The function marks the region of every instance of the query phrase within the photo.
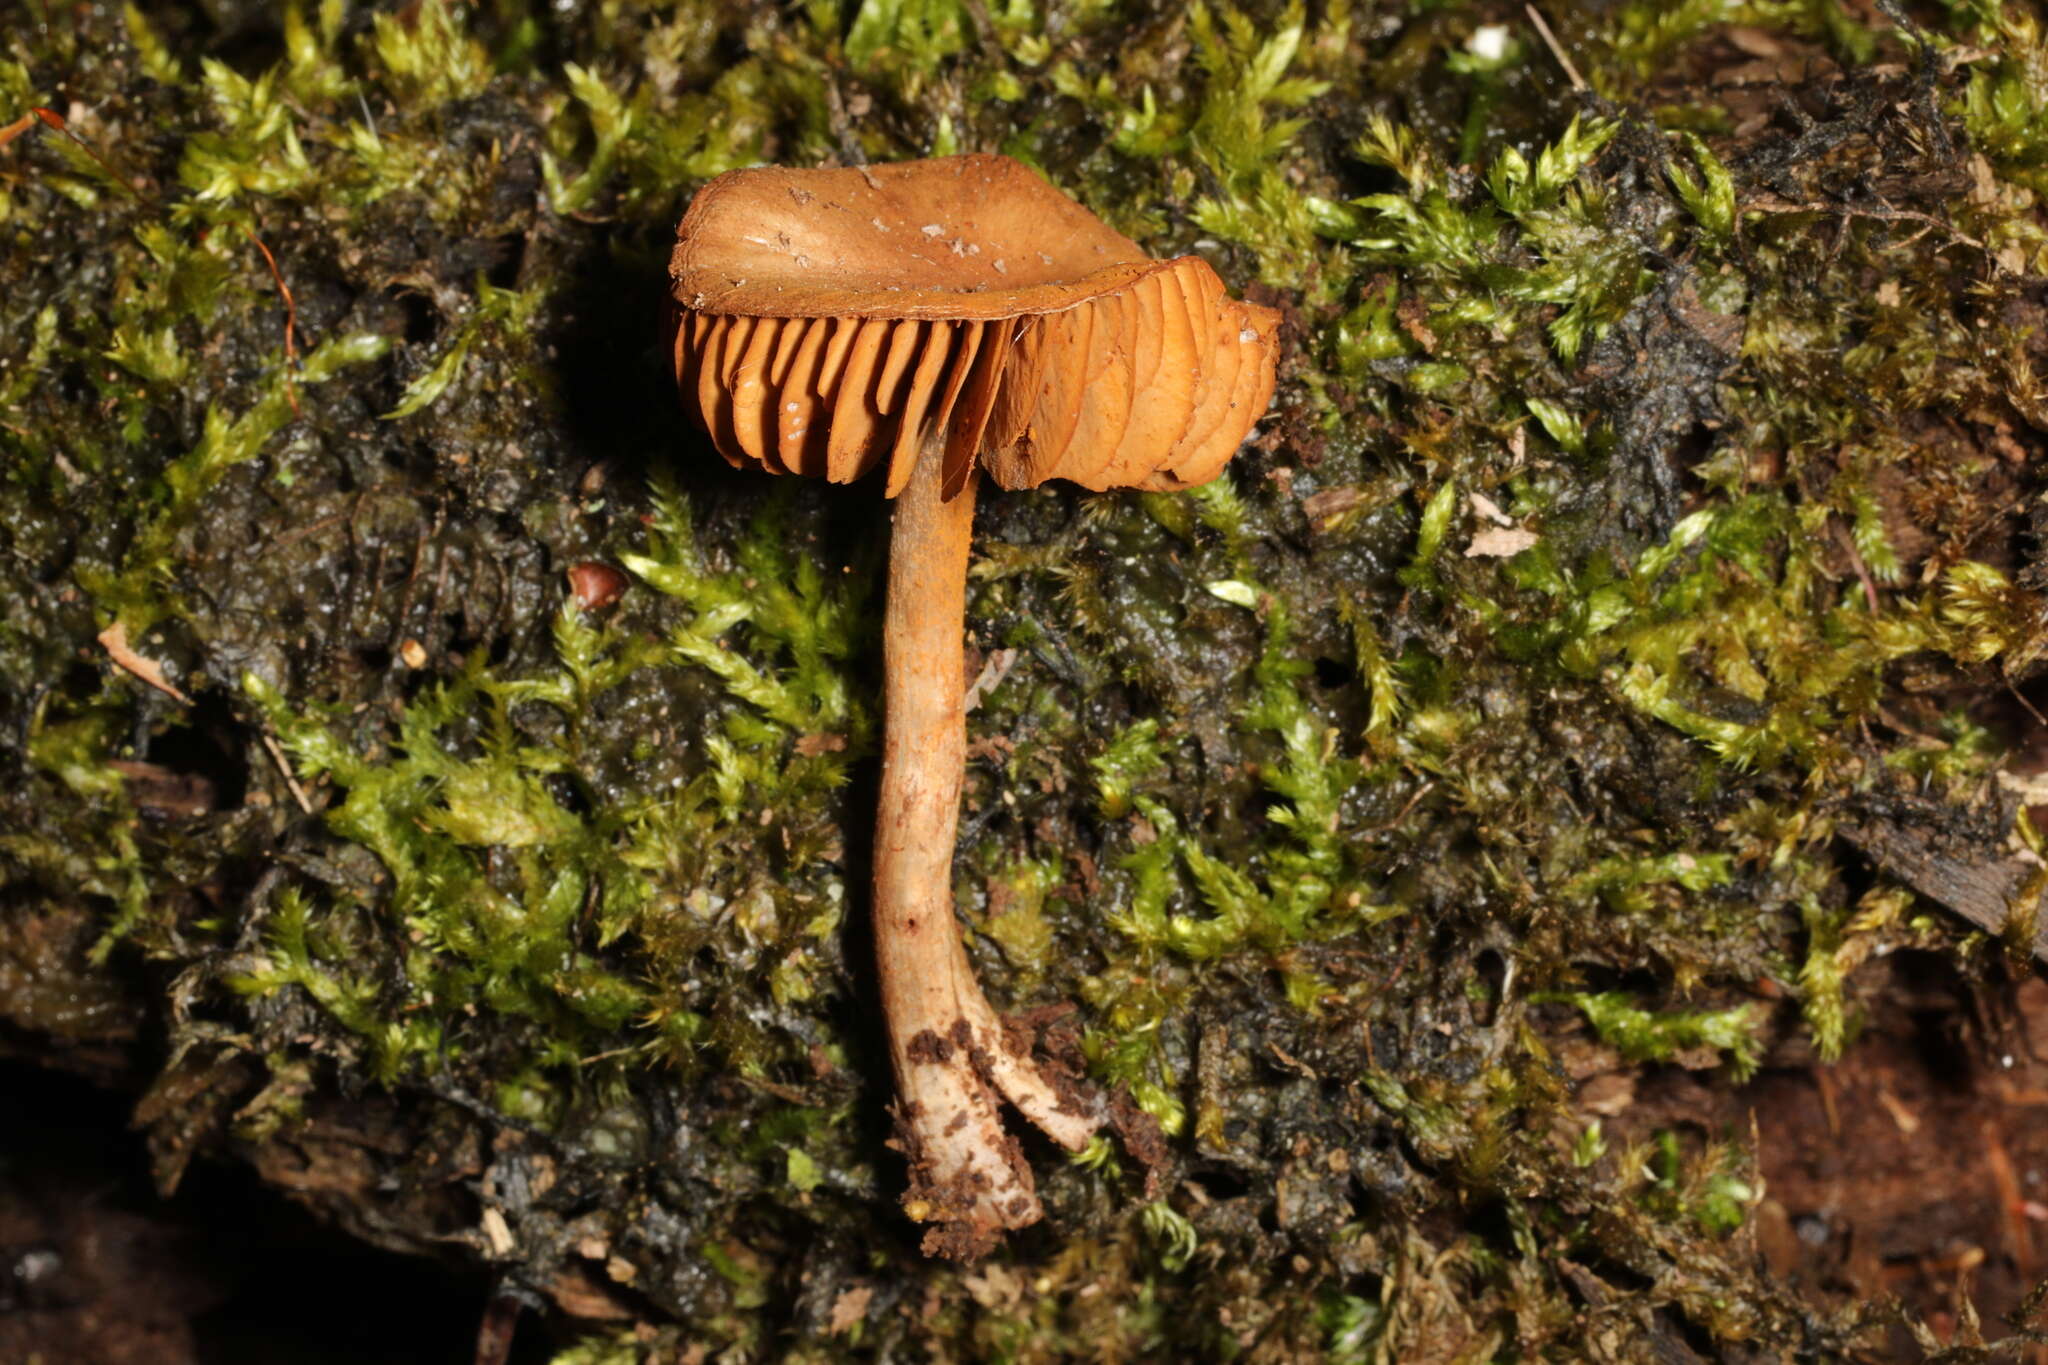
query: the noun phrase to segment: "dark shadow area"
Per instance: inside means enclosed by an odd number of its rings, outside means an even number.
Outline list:
[[[666,458],[684,465],[692,474],[731,471],[686,424],[663,360],[667,290],[666,253],[647,243],[620,239],[610,245],[577,243],[564,267],[567,279],[552,334],[556,388],[561,398],[568,448],[578,460],[617,460],[634,473],[644,475],[649,461]],[[690,464],[700,445],[703,459]]]
[[[327,1227],[240,1168],[196,1162],[174,1198],[160,1199],[152,1185],[146,1149],[129,1128],[129,1097],[57,1074],[10,1063],[0,1068],[10,1116],[0,1139],[0,1360],[67,1365],[437,1365],[470,1360],[490,1288],[489,1277],[378,1251]],[[553,1347],[530,1319],[515,1342],[508,1365],[540,1365]]]
[[[200,804],[203,810],[234,810],[242,805],[248,782],[248,769],[236,752],[237,723],[231,706],[218,692],[202,693],[176,724],[169,725],[148,739],[147,760],[163,769],[166,779],[190,789],[189,799]]]

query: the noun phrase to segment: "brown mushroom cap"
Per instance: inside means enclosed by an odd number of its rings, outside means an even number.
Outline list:
[[[943,450],[946,489],[958,488],[978,461],[1002,487],[1025,488],[1059,477],[1090,487],[1186,488],[1217,476],[1267,406],[1275,378],[1277,312],[1231,299],[1201,257],[1154,260],[1028,168],[1004,156],[968,155],[852,169],[731,171],[703,187],[680,224],[673,260],[675,373],[681,394],[729,463],[850,482],[886,461],[888,495],[900,492],[927,446]]]

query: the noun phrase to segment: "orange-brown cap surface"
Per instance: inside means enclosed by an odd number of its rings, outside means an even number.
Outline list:
[[[849,169],[734,171],[704,186],[681,222],[671,266],[675,300],[674,369],[683,398],[729,462],[847,482],[885,463],[892,497],[927,450],[943,454],[947,488],[958,487],[978,462],[1002,487],[1023,488],[1061,477],[1088,487],[1183,488],[1215,478],[1267,406],[1274,383],[1277,313],[1232,299],[1201,257],[1154,260],[1028,168],[1004,156],[970,155]]]

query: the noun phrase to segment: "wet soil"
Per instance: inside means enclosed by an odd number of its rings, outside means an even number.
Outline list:
[[[1934,955],[1903,953],[1873,967],[1865,1027],[1834,1067],[1813,1064],[1792,1029],[1753,1079],[1738,1086],[1721,1069],[1577,1067],[1579,1109],[1605,1122],[1612,1147],[1675,1130],[1692,1142],[1731,1138],[1755,1145],[1763,1195],[1743,1233],[1770,1272],[1821,1308],[1897,1298],[1947,1340],[1966,1294],[1988,1326],[2011,1314],[2048,1267],[2048,979],[1975,986]],[[0,1360],[83,1365],[332,1365],[470,1360],[491,1301],[489,1280],[425,1261],[382,1254],[322,1224],[238,1169],[196,1163],[175,1199],[156,1197],[143,1144],[125,1131],[128,1100],[117,1092],[49,1071],[9,1065],[0,1076],[12,1109],[34,1118],[0,1134]],[[544,1325],[529,1318],[513,1334],[509,1365],[536,1365],[548,1355]],[[314,1320],[286,1308],[309,1277],[329,1285],[331,1313]],[[1902,1332],[1894,1343],[1900,1359],[1914,1354]]]
[[[1760,1076],[1740,1097],[1755,1111],[1767,1194],[1756,1224],[1757,1245],[1773,1270],[1818,1296],[1871,1302],[1898,1294],[1945,1338],[1955,1324],[1959,1292],[1968,1292],[1986,1322],[2004,1321],[2048,1268],[2048,1047],[2048,982],[2030,978],[2008,995],[1972,1000],[1946,971],[1922,972],[1923,964],[1903,964],[1881,1028],[1872,1029],[1834,1068],[1775,1071]]]
[[[1948,963],[1929,954],[1904,953],[1872,965],[1866,1024],[1835,1066],[1814,1065],[1790,1035],[1749,1082],[1737,1086],[1720,1071],[1673,1065],[1583,1075],[1576,1092],[1582,1114],[1603,1119],[1612,1148],[1674,1130],[1690,1141],[1736,1140],[1757,1153],[1763,1195],[1742,1235],[1771,1274],[1820,1307],[1875,1305],[1895,1297],[1947,1341],[1968,1297],[1988,1329],[2007,1320],[2048,1269],[2048,1023],[2048,982],[2037,975],[2001,985],[1968,984]],[[1896,1358],[1919,1358],[1901,1330],[1891,1344]]]

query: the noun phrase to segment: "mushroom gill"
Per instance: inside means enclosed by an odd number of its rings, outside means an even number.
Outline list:
[[[1079,1150],[1107,1118],[1107,1104],[995,1015],[974,977],[952,909],[951,871],[965,748],[963,621],[967,559],[978,475],[1015,490],[1062,478],[1089,488],[1189,488],[1217,476],[1268,404],[1275,380],[1277,313],[1229,298],[1213,270],[1197,256],[1155,261],[1027,168],[1002,156],[972,155],[854,169],[732,171],[700,189],[680,226],[672,265],[672,360],[681,400],[730,464],[847,483],[880,467],[895,503],[885,627],[886,700],[874,871],[875,940],[891,1055],[899,1090],[896,1142],[911,1163],[905,1210],[928,1225],[926,1252],[971,1258],[1042,1215],[1029,1165],[1000,1123],[998,1096],[1067,1148]]]
[[[673,335],[673,368],[684,400],[730,464],[849,482],[885,466],[887,495],[900,495],[928,444],[943,452],[945,492],[957,491],[977,462],[1001,488],[1021,489],[1062,478],[1088,488],[1185,489],[1214,479],[1271,397],[1276,313],[1229,298],[1213,269],[1197,255],[1156,261],[1020,164],[1001,156],[975,155],[871,167],[802,171],[771,168],[729,173],[700,190],[681,226],[671,268],[680,318]]]

